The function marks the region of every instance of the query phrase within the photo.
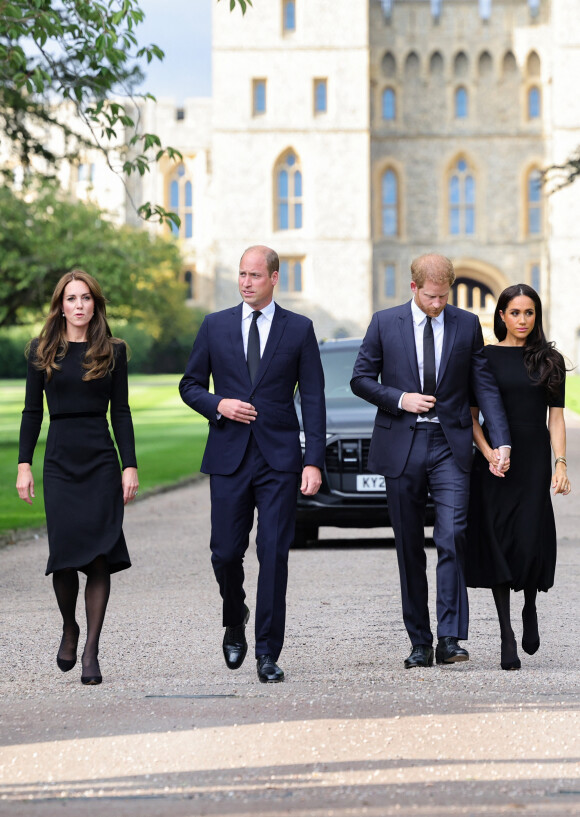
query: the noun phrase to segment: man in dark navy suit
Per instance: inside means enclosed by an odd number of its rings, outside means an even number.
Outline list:
[[[255,651],[259,680],[268,683],[283,681],[285,675],[277,663],[284,639],[289,548],[294,537],[297,488],[305,495],[315,495],[320,487],[326,440],[324,379],[318,346],[310,319],[281,308],[272,300],[279,273],[279,260],[276,252],[265,246],[248,247],[240,260],[239,287],[243,302],[236,307],[206,316],[196,338],[180,387],[182,400],[209,420],[209,435],[200,471],[210,474],[212,563],[223,601],[223,653],[229,669],[240,668],[247,652],[245,628],[250,614],[245,602],[243,561],[253,524],[254,510],[258,510],[257,547],[259,566],[255,622]],[[294,397],[295,386],[299,385],[306,448],[302,454]],[[214,392],[209,391],[210,376],[213,380]]]
[[[496,455],[491,470],[500,477],[509,466],[510,440],[509,430],[499,391],[482,353],[483,343],[481,328],[477,316],[447,304],[455,274],[450,259],[431,253],[414,260],[411,266],[413,300],[401,306],[377,312],[373,317],[355,364],[351,386],[353,392],[378,407],[369,455],[368,470],[385,475],[387,499],[394,533],[399,567],[404,622],[412,644],[412,652],[404,663],[405,668],[433,665],[432,636],[428,606],[424,528],[426,498],[429,490],[435,505],[434,541],[437,549],[437,664],[469,660],[469,654],[457,643],[468,636],[468,601],[463,572],[463,558],[472,453],[471,391],[486,420]]]

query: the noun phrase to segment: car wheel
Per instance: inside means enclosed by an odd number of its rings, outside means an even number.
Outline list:
[[[295,548],[303,548],[307,547],[309,543],[314,543],[318,541],[319,531],[318,526],[312,525],[305,525],[296,523],[295,534],[293,546]]]

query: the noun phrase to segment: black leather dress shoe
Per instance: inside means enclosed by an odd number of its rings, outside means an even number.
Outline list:
[[[226,664],[228,668],[234,670],[241,667],[247,653],[248,646],[245,634],[245,628],[249,618],[249,609],[244,604],[244,618],[242,623],[238,625],[226,627],[222,645]]]
[[[431,667],[433,664],[433,650],[431,646],[425,645],[417,645],[412,648],[411,654],[404,662],[404,668],[423,667]]]
[[[284,680],[284,671],[278,666],[270,655],[262,655],[257,658],[257,671],[259,680],[263,683],[277,683]]]
[[[439,639],[436,649],[436,663],[440,664],[444,663],[447,664],[466,661],[470,659],[467,651],[459,646],[457,637],[446,636]]]

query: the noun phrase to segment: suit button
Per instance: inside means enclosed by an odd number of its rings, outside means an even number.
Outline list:
[[[415,426],[411,425],[410,427],[409,425],[409,429],[412,431],[414,430]]]

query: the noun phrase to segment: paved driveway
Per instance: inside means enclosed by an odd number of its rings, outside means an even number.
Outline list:
[[[499,633],[490,592],[471,591],[471,661],[456,666],[407,671],[401,667],[409,645],[402,625],[395,552],[384,540],[387,531],[363,532],[365,547],[358,546],[356,531],[322,531],[335,545],[291,553],[287,641],[280,660],[288,678],[282,685],[260,685],[251,652],[241,670],[228,672],[221,656],[220,607],[208,554],[209,485],[204,479],[186,488],[144,499],[128,510],[125,528],[134,567],[116,576],[101,646],[103,686],[85,688],[79,683],[80,667],[63,676],[55,666],[60,624],[49,578],[45,579],[46,540],[42,537],[0,550],[2,631],[0,638],[0,815],[194,816],[371,815],[568,815],[580,810],[580,759],[578,590],[580,567],[580,426],[570,421],[568,454],[575,493],[555,500],[559,538],[559,557],[555,588],[539,598],[542,646],[534,657],[521,654],[523,671],[508,673],[499,669]],[[256,562],[251,549],[247,561],[247,584],[250,607],[255,593]],[[434,549],[428,551],[431,588],[434,584]],[[521,638],[520,595],[513,621]]]

